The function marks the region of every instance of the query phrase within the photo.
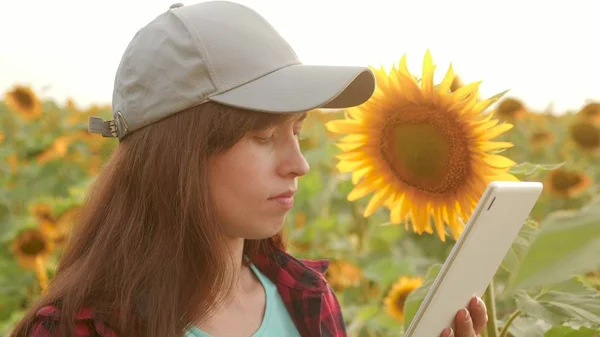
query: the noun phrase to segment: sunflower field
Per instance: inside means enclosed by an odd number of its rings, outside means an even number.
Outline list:
[[[506,91],[491,97],[479,97],[479,82],[463,84],[450,66],[440,84],[433,81],[435,65],[430,54],[426,51],[422,69],[408,71],[405,56],[389,70],[374,68],[378,87],[372,98],[361,106],[341,111],[310,111],[300,142],[312,171],[300,179],[295,208],[289,213],[284,231],[290,252],[300,258],[327,258],[331,262],[326,274],[342,305],[349,336],[402,336],[489,181],[497,180],[543,181],[545,189],[484,295],[490,318],[482,337],[600,337],[600,156],[600,102],[582,102],[580,110],[565,112],[533,111]],[[86,132],[90,115],[112,120],[110,104],[81,109],[74,98],[63,102],[42,99],[27,86],[16,84],[0,100],[0,294],[0,336],[7,336],[15,322],[49,284],[89,186],[118,142]]]

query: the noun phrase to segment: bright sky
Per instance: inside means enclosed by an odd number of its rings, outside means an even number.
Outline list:
[[[407,52],[409,67],[414,73],[419,73],[424,51],[429,48],[438,67],[437,78],[441,79],[450,61],[458,74],[467,82],[483,80],[482,93],[486,97],[509,88],[511,96],[523,99],[530,108],[542,110],[552,103],[557,114],[569,109],[578,109],[589,100],[600,100],[600,50],[598,42],[597,1],[532,1],[510,0],[501,2],[466,0],[407,1],[391,0],[304,0],[236,0],[259,12],[279,30],[292,46],[304,63],[355,65],[389,65]],[[38,91],[45,90],[43,95],[61,101],[70,96],[84,107],[94,102],[110,103],[114,75],[124,49],[137,30],[178,0],[122,0],[93,1],[57,0],[0,0],[0,90],[4,92],[16,83],[30,85]],[[181,1],[187,5],[200,1]]]

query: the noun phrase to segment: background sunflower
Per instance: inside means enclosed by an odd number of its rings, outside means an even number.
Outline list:
[[[27,121],[31,121],[37,119],[42,115],[43,109],[41,102],[30,87],[19,85],[15,85],[12,89],[5,94],[5,101],[9,108],[18,114],[22,118]]]
[[[387,296],[384,300],[384,305],[387,313],[400,322],[404,321],[404,309],[407,297],[416,289],[420,287],[423,283],[423,277],[410,277],[402,276],[393,285]]]

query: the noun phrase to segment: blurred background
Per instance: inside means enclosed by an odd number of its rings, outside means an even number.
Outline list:
[[[597,13],[593,1],[556,2],[406,1],[284,1],[236,0],[260,12],[287,39],[305,64],[369,65],[388,68],[406,53],[410,70],[419,75],[425,50],[430,49],[437,67],[435,82],[439,83],[451,62],[458,79],[454,86],[481,80],[480,95],[485,98],[506,90],[511,90],[495,106],[498,119],[515,125],[499,139],[516,144],[502,154],[519,164],[510,171],[523,180],[544,181],[546,190],[531,215],[531,225],[525,228],[498,274],[497,304],[500,329],[509,320],[506,336],[597,336],[600,326],[600,287],[600,205],[597,199],[600,174],[600,58],[597,40]],[[0,7],[0,153],[0,336],[6,336],[14,323],[47,285],[87,189],[117,143],[87,134],[88,116],[111,118],[110,105],[114,75],[124,49],[138,29],[169,8],[172,2],[163,0],[89,1],[59,0],[48,1],[2,0]],[[353,187],[349,177],[335,171],[335,137],[324,128],[323,121],[343,117],[343,112],[324,115],[316,112],[308,117],[302,146],[313,170],[301,180],[297,206],[287,218],[286,231],[291,251],[300,257],[332,259],[327,277],[339,295],[351,336],[399,336],[407,323],[407,308],[420,302],[414,290],[427,284],[435,265],[443,262],[455,241],[442,242],[434,235],[417,235],[399,226],[387,226],[389,214],[381,210],[367,219],[362,216],[367,200],[350,202],[345,199]],[[517,298],[501,291],[516,269],[556,276],[553,283],[528,285]],[[563,222],[550,217],[560,211],[574,212]]]

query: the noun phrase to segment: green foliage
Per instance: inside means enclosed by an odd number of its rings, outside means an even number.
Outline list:
[[[579,150],[569,141],[567,129],[575,116],[554,117],[540,114],[535,119],[516,122],[515,128],[501,138],[516,145],[501,153],[520,163],[510,170],[522,180],[546,181],[545,191],[499,268],[492,285],[495,293],[498,327],[513,337],[591,337],[600,333],[600,273],[600,248],[600,200],[593,184],[600,179],[600,158]],[[302,149],[311,166],[311,172],[301,179],[295,207],[288,215],[285,231],[291,253],[301,258],[327,258],[333,262],[326,276],[334,288],[342,306],[350,336],[401,336],[415,314],[453,245],[452,241],[443,243],[434,235],[417,235],[404,229],[404,225],[389,225],[389,212],[380,210],[367,219],[362,216],[367,200],[348,201],[347,196],[353,187],[349,175],[336,173],[334,155],[339,152],[324,127],[325,120],[343,116],[343,111],[310,115],[303,130]],[[55,221],[66,211],[81,204],[89,185],[117,143],[97,136],[86,136],[87,117],[92,115],[110,118],[110,107],[93,107],[85,111],[52,102],[44,102],[43,118],[26,122],[0,100],[0,208],[0,335],[7,335],[11,327],[41,292],[36,272],[21,268],[10,247],[25,228],[41,228],[41,220],[31,209],[37,205],[48,205]],[[566,198],[556,195],[548,184],[548,176],[561,168],[590,175],[592,183],[583,193]],[[404,303],[404,320],[400,321],[388,313],[383,302],[400,276],[424,276],[424,283],[409,294]],[[545,130],[553,135],[554,142],[538,148],[529,144],[531,133]],[[47,261],[47,272],[51,277],[60,254],[60,246]]]
[[[513,286],[517,288],[534,287],[565,280],[575,275],[596,270],[600,267],[600,198],[597,198],[580,210],[574,211],[560,211],[552,214],[546,218],[526,254],[513,281]]]

